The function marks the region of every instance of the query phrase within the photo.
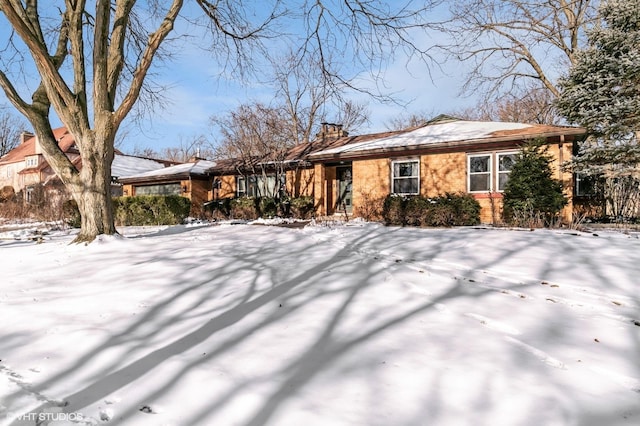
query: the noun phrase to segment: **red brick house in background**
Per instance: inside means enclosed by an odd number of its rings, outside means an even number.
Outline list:
[[[10,186],[17,194],[21,193],[24,200],[30,202],[34,196],[42,191],[57,199],[64,198],[64,187],[44,157],[39,143],[36,137],[32,134],[26,132],[22,134],[20,144],[15,148],[0,158],[0,188]],[[112,165],[112,174],[114,181],[112,188],[112,195],[122,195],[121,186],[117,181],[116,177],[160,169],[177,163],[173,162],[124,155],[116,151]],[[64,127],[52,130],[60,148],[78,169],[82,166],[79,153],[72,135]]]

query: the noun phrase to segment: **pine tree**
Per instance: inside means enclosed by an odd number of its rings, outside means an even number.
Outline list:
[[[588,32],[588,48],[579,52],[576,63],[570,71],[569,76],[560,81],[562,92],[557,104],[561,112],[570,122],[585,126],[592,134],[613,138],[626,138],[640,129],[640,117],[638,113],[640,105],[640,0],[609,0],[603,2],[600,9],[602,23]]]
[[[568,121],[585,127],[590,135],[581,145],[578,153],[572,162],[572,168],[583,176],[590,176],[599,182],[593,199],[603,200],[601,214],[618,219],[638,216],[636,206],[640,198],[640,183],[638,166],[640,157],[640,0],[603,0],[600,9],[601,23],[588,32],[588,48],[578,53],[577,59],[568,76],[560,81],[561,94],[557,103],[558,110]]]
[[[567,203],[563,191],[561,182],[553,178],[550,164],[552,160],[548,154],[546,147],[536,142],[524,146],[512,168],[504,192],[503,207],[503,215],[507,223],[523,226],[533,226],[541,223],[547,226],[552,224],[557,215]]]

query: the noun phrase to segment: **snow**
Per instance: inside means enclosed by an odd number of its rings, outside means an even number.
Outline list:
[[[208,170],[216,165],[216,161],[201,160],[196,161],[196,162],[179,164],[159,169],[131,175],[124,175],[120,178],[132,178],[149,177],[171,175],[183,173],[200,174],[205,174]]]
[[[504,122],[459,121],[445,122],[445,123],[428,125],[409,132],[370,141],[354,143],[318,152],[311,155],[321,155],[365,151],[369,150],[397,148],[428,145],[440,143],[482,139],[490,137],[494,132],[526,129],[533,126],[527,124]]]
[[[112,176],[122,177],[147,172],[153,170],[163,169],[164,165],[157,161],[150,159],[126,155],[116,154],[115,153],[111,168],[111,172]]]
[[[73,232],[53,231],[42,240],[0,239],[2,274],[0,296],[0,425],[35,424],[38,416],[50,425],[635,425],[640,424],[640,299],[638,288],[640,241],[637,234],[606,231],[592,233],[563,230],[516,230],[472,228],[434,229],[397,228],[356,221],[345,224],[310,224],[305,227],[194,224],[190,226],[122,228],[120,237],[101,238],[87,246],[69,245]]]

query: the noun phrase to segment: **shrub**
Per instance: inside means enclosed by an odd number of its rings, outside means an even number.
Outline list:
[[[230,216],[235,219],[253,220],[258,218],[258,214],[256,206],[256,199],[251,197],[242,197],[231,200],[230,205]]]
[[[299,219],[309,219],[313,214],[315,210],[314,198],[310,196],[302,196],[290,199],[290,211],[294,218]]]
[[[114,218],[117,225],[132,225],[136,226],[145,225],[173,225],[182,223],[189,214],[191,207],[191,203],[189,199],[177,195],[163,196],[145,196],[125,197],[117,197],[113,199],[114,207]]]
[[[391,225],[430,226],[434,227],[449,226],[466,226],[480,224],[480,205],[470,194],[447,194],[429,199],[421,196],[402,197],[395,195],[388,196],[383,202],[383,217],[386,224]]]
[[[81,228],[81,217],[76,201],[72,199],[69,199],[62,204],[62,209],[63,219],[70,227],[77,228]]]
[[[231,198],[224,198],[209,202],[205,204],[205,213],[216,219],[225,219],[229,217],[231,212]]]
[[[404,214],[402,222],[407,225],[412,226],[416,226],[427,225],[429,215],[433,207],[431,200],[420,196],[413,196],[405,199],[404,202],[403,214]]]
[[[539,143],[531,143],[523,148],[512,168],[509,178],[504,191],[503,214],[505,222],[520,226],[534,226],[538,224],[551,225],[558,214],[567,203],[566,199],[563,193],[561,182],[552,178],[552,171],[550,166],[551,158]]]
[[[257,204],[259,218],[260,217],[265,218],[270,218],[276,216],[278,212],[278,204],[275,198],[271,197],[260,197]]]
[[[11,186],[5,186],[0,189],[0,202],[14,201],[16,198],[16,194],[14,188]]]
[[[406,224],[405,211],[404,213],[405,208],[406,198],[404,197],[392,194],[384,198],[382,212],[383,219],[386,225],[400,225],[404,226]]]

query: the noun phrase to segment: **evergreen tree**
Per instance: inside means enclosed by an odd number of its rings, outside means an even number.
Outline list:
[[[599,183],[596,187],[595,199],[603,200],[602,215],[617,218],[637,217],[638,213],[636,206],[640,200],[638,165],[640,156],[640,0],[606,0],[601,3],[600,12],[601,23],[588,32],[588,48],[578,54],[576,61],[568,76],[560,81],[562,93],[557,103],[560,113],[570,121],[586,128],[590,136],[581,146],[572,163],[574,171],[581,173],[581,177],[590,176]]]
[[[638,146],[640,129],[640,0],[607,0],[602,2],[600,9],[601,23],[588,32],[588,47],[577,54],[577,59],[568,76],[560,80],[561,95],[557,102],[558,110],[570,122],[585,127],[591,136],[581,149],[574,163],[578,170],[591,171],[591,174],[615,171],[619,173],[634,168],[640,160],[640,150]]]
[[[541,223],[547,226],[552,224],[557,215],[567,202],[562,189],[562,183],[552,177],[551,158],[547,153],[547,148],[539,143],[534,142],[524,147],[512,167],[504,192],[503,216],[507,223],[523,226],[533,226]]]

